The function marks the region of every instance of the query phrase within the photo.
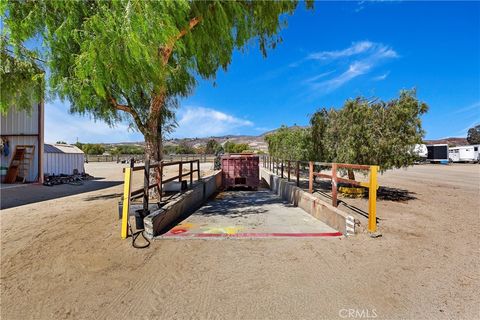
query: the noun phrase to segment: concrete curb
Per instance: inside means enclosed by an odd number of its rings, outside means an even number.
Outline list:
[[[344,212],[298,187],[294,182],[289,182],[285,179],[281,178],[273,173],[264,168],[260,168],[260,176],[269,186],[271,190],[285,200],[299,207],[312,216],[321,221],[345,235],[351,235],[355,233],[355,224],[351,224],[353,217]]]
[[[205,177],[193,184],[192,188],[175,196],[163,207],[151,213],[146,217],[144,219],[145,230],[144,234],[150,239],[151,239],[159,235],[162,230],[184,215],[192,212],[196,210],[211,196],[222,186],[222,177],[221,170],[209,176]]]

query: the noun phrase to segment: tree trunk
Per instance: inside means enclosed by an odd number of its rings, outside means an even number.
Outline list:
[[[151,165],[160,162],[162,159],[162,144],[161,123],[161,119],[159,115],[156,119],[151,119],[149,122],[144,135],[145,141],[145,161],[149,160]],[[161,171],[158,167],[153,170],[150,170],[150,185],[155,184],[161,184]],[[161,199],[159,192],[159,188],[152,188],[149,193],[149,197],[158,199],[159,202]]]

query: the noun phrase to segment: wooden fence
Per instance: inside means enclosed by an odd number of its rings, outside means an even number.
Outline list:
[[[130,167],[124,168],[123,171],[125,175],[124,182],[124,187],[121,236],[123,240],[126,238],[128,233],[127,226],[128,214],[131,200],[143,196],[143,208],[144,212],[148,212],[149,194],[149,190],[156,187],[159,194],[159,201],[162,201],[163,189],[163,185],[168,182],[177,181],[182,182],[183,178],[189,176],[190,187],[193,183],[193,177],[196,172],[197,176],[197,180],[200,180],[200,159],[195,160],[177,161],[160,161],[162,162],[151,164],[147,160],[143,166],[134,166],[134,161],[131,162]],[[144,187],[136,190],[131,190],[132,173],[136,171],[143,171],[144,177]],[[178,173],[172,177],[163,180],[163,169],[170,166],[178,166]],[[150,170],[157,170],[155,171],[157,183],[150,184]],[[184,167],[188,168],[187,172],[183,171]],[[196,167],[194,170],[194,163]]]
[[[368,188],[369,192],[369,197],[368,228],[369,232],[375,232],[377,228],[376,223],[376,203],[378,184],[377,178],[379,166],[371,165],[346,164],[340,163],[328,163],[308,161],[296,161],[279,159],[269,156],[263,156],[262,161],[263,167],[278,175],[282,178],[287,178],[290,182],[292,170],[295,176],[296,185],[300,187],[300,176],[308,172],[308,192],[314,193],[314,182],[316,177],[331,180],[332,204],[334,207],[338,207],[338,183],[341,183]],[[352,170],[368,171],[368,182],[359,181],[351,179],[347,179],[339,176],[339,169]],[[322,172],[322,168],[329,171],[329,173]]]

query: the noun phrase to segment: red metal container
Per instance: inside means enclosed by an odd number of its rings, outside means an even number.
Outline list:
[[[257,155],[249,154],[230,154],[222,157],[222,171],[223,185],[225,188],[242,186],[257,189],[259,185],[259,158]]]

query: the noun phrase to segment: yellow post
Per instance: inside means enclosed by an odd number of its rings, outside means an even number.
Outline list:
[[[128,224],[129,215],[128,217],[129,211],[130,200],[131,184],[131,177],[132,169],[130,168],[125,168],[124,188],[123,203],[122,214],[121,237],[122,239],[126,239],[128,235]]]
[[[378,184],[377,179],[377,174],[379,167],[377,166],[371,166],[370,169],[369,193],[369,212],[368,231],[372,233],[376,232],[377,228],[376,221],[376,200]]]

